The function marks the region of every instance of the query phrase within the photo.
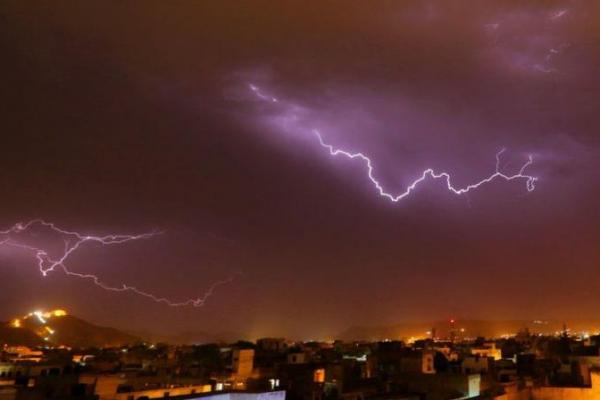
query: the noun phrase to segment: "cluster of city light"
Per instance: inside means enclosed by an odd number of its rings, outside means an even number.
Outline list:
[[[302,131],[311,131],[321,147],[327,150],[328,154],[333,157],[341,156],[351,160],[360,162],[364,165],[367,177],[379,195],[393,202],[397,202],[409,196],[420,184],[428,179],[443,180],[448,191],[456,195],[462,195],[491,182],[497,180],[511,181],[516,180],[524,181],[528,193],[533,191],[538,178],[526,173],[526,169],[533,163],[533,158],[530,154],[527,159],[515,173],[509,174],[500,170],[500,158],[506,149],[501,149],[496,155],[496,167],[494,172],[476,182],[460,187],[453,185],[451,175],[447,172],[436,172],[431,168],[427,168],[402,191],[395,195],[386,189],[375,175],[374,161],[364,153],[338,148],[324,140],[322,133],[316,129],[303,127]],[[293,110],[299,108],[289,104],[285,104],[279,99],[269,94],[251,82],[248,86],[250,90],[258,100],[270,103],[277,103],[284,108],[287,116],[293,115],[293,120],[300,120],[299,116],[295,116]]]
[[[174,301],[168,298],[158,296],[130,285],[124,284],[117,286],[106,285],[96,274],[76,272],[66,267],[65,263],[73,253],[87,243],[94,243],[105,246],[123,244],[128,242],[151,238],[161,233],[157,231],[139,234],[117,235],[113,234],[101,236],[89,235],[63,229],[52,223],[39,219],[23,223],[18,223],[6,230],[0,232],[0,246],[9,246],[32,252],[35,256],[40,273],[45,277],[50,273],[59,270],[69,277],[74,277],[91,281],[97,286],[107,291],[116,292],[130,292],[159,303],[174,307],[188,306],[197,307],[203,306],[218,286],[232,282],[235,276],[213,282],[203,294],[197,297],[181,301]],[[47,249],[27,243],[21,239],[21,235],[26,235],[36,228],[43,228],[64,239],[64,251],[57,257],[52,257]],[[31,314],[39,319],[40,323],[45,323],[45,313],[35,312]]]

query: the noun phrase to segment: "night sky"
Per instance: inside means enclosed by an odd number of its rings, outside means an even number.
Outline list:
[[[3,2],[0,6],[0,115],[3,130],[0,151],[0,224],[4,229],[38,217],[69,230],[95,235],[163,232],[151,238],[115,246],[83,245],[65,262],[72,271],[97,274],[108,285],[128,285],[178,301],[202,296],[214,281],[234,279],[216,288],[203,307],[171,307],[131,293],[113,293],[58,271],[43,277],[31,252],[9,246],[0,246],[0,321],[42,307],[63,307],[90,321],[128,329],[171,333],[194,330],[300,337],[330,337],[352,325],[375,325],[448,318],[515,319],[596,317],[600,304],[600,158],[600,20],[600,3],[593,1],[420,1],[285,1]],[[311,133],[314,128],[334,147],[369,155],[377,177],[388,192],[400,193],[427,168],[451,174],[453,184],[460,188],[494,173],[496,152],[505,147],[499,165],[508,175],[515,174],[531,154],[534,163],[525,171],[538,178],[534,192],[528,191],[524,180],[497,180],[460,196],[448,191],[443,180],[425,180],[407,197],[395,204],[377,193],[360,161],[330,156]],[[60,236],[39,229],[29,238],[55,252],[64,244]],[[250,83],[278,102],[262,99],[249,88]]]

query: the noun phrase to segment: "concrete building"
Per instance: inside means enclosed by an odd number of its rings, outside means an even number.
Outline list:
[[[463,375],[465,374],[403,374],[395,381],[409,393],[414,393],[423,395],[428,400],[438,400],[468,398],[480,396],[481,380],[481,376],[477,374]]]
[[[292,352],[294,353],[289,353],[287,356],[287,363],[290,364],[303,364],[307,362],[307,357],[306,353],[302,352]]]
[[[506,388],[506,393],[495,397],[496,400],[600,400],[600,372],[591,372],[591,385],[586,387],[565,387],[543,386],[533,386],[520,388],[515,385]]]
[[[109,399],[114,400],[146,400],[170,398],[180,396],[193,396],[197,394],[212,392],[212,387],[209,383],[204,385],[199,385],[186,387],[166,388],[144,390],[132,392],[117,393]],[[98,400],[103,400],[101,396]],[[109,400],[108,398],[104,398],[104,399]]]
[[[251,377],[254,367],[254,357],[255,353],[254,349],[234,349],[232,353],[232,373],[238,378]]]
[[[184,398],[187,400],[193,400],[197,399],[204,400],[286,400],[286,392],[282,390],[282,391],[254,392],[237,392],[213,394],[208,394],[197,396],[191,396]]]
[[[486,374],[492,371],[494,363],[494,359],[492,357],[466,356],[462,361],[461,368],[461,372],[465,374],[473,374],[475,373]]]
[[[429,351],[424,350],[422,351],[405,352],[400,359],[400,373],[411,373],[434,374],[436,373],[434,366],[434,351]]]
[[[471,354],[476,356],[485,357],[491,357],[495,360],[499,360],[502,358],[502,354],[501,349],[497,348],[495,342],[489,342],[482,345],[484,346],[471,348]]]
[[[283,338],[262,338],[257,340],[257,348],[264,351],[278,352],[282,352],[288,350],[288,345],[287,341]]]

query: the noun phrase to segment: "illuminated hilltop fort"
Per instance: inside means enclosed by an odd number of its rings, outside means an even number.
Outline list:
[[[50,341],[51,336],[55,334],[56,331],[50,325],[52,319],[66,316],[67,314],[66,310],[62,309],[57,309],[49,311],[44,311],[38,310],[31,312],[20,318],[16,318],[11,321],[10,326],[14,328],[23,328],[25,325],[34,331],[37,335],[41,337],[46,341]]]

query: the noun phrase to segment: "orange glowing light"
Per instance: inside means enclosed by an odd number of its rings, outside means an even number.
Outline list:
[[[52,315],[55,317],[59,317],[66,316],[67,314],[66,310],[62,309],[56,309],[52,311]]]
[[[324,383],[325,381],[325,369],[321,368],[314,370],[313,377],[313,381],[316,383]]]

